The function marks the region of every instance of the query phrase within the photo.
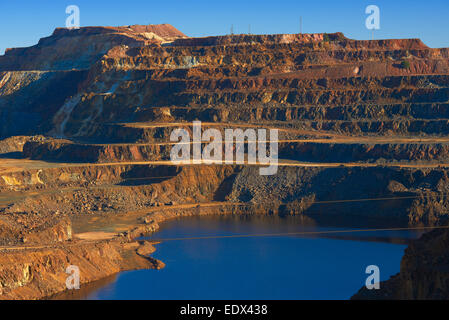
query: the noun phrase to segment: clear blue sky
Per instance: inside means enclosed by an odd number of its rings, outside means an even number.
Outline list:
[[[0,54],[3,54],[5,48],[35,45],[39,38],[50,35],[56,27],[64,27],[66,18],[65,7],[72,4],[79,6],[81,13],[81,26],[147,24],[170,23],[189,36],[221,35],[229,33],[231,25],[234,24],[234,33],[247,33],[250,24],[252,33],[258,34],[277,33],[299,33],[299,17],[303,16],[303,33],[342,31],[349,37],[359,39],[371,39],[371,32],[365,28],[365,7],[370,4],[379,5],[381,12],[381,30],[375,32],[375,38],[411,38],[418,37],[431,47],[449,47],[449,1],[445,0],[408,1],[378,0],[367,1],[363,0],[277,0],[273,1],[259,0],[223,0],[219,1],[209,0],[127,0],[123,1],[109,0],[72,0],[68,1],[54,0],[0,0]]]

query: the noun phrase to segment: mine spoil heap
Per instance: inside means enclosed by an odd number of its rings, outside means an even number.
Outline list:
[[[162,263],[148,256],[154,249],[151,244],[132,241],[136,235],[157,230],[159,222],[178,216],[205,214],[257,214],[304,215],[311,219],[323,215],[334,215],[335,219],[352,216],[407,220],[411,225],[447,223],[449,177],[449,49],[431,49],[418,39],[405,39],[364,41],[348,39],[342,34],[231,35],[191,39],[170,25],[135,26],[118,27],[87,27],[74,30],[59,29],[33,47],[7,50],[0,60],[0,292],[0,298],[42,298],[64,290],[67,264],[76,264],[83,270],[81,281],[86,283],[126,269],[163,267]],[[193,120],[201,120],[203,129],[250,128],[279,129],[279,168],[274,176],[259,176],[258,166],[189,164],[176,166],[170,163],[170,135],[173,129],[184,128],[191,133]],[[400,275],[391,280],[388,293],[375,297],[406,298],[447,297],[447,260],[447,247],[440,245],[438,267],[419,277],[409,276],[418,255],[434,256],[438,251],[426,250],[426,244],[446,242],[447,232],[430,233],[407,251]],[[340,201],[350,199],[384,199],[380,201]],[[373,298],[368,292],[360,291],[358,297]],[[434,289],[424,286],[423,282],[436,283]]]

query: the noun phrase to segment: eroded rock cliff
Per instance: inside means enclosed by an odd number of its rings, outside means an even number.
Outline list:
[[[83,284],[125,269],[163,266],[143,253],[152,245],[132,241],[136,236],[157,230],[159,222],[180,216],[210,214],[267,214],[375,218],[406,221],[411,224],[446,224],[448,216],[449,49],[430,49],[418,39],[360,41],[346,38],[343,34],[247,35],[190,38],[169,25],[90,27],[73,30],[59,29],[33,47],[8,50],[0,59],[0,145],[0,285],[2,298],[41,298],[64,289],[67,264],[77,264],[85,272]],[[170,133],[180,127],[191,133],[194,120],[202,121],[202,130],[214,128],[223,133],[226,128],[278,129],[279,167],[274,176],[259,176],[259,164],[173,164],[170,160]],[[397,289],[390,297],[444,297],[448,286],[440,269],[427,276],[419,277],[417,257],[423,254],[432,261],[446,246],[443,234],[433,233],[412,245],[405,256],[401,274],[393,280]],[[425,283],[431,277],[439,285],[431,288]],[[439,250],[427,249],[427,242]]]

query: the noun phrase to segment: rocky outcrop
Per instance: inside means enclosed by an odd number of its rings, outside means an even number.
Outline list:
[[[146,45],[151,43],[158,44],[180,38],[186,38],[184,34],[172,26],[167,24],[160,25],[138,25],[118,27],[86,27],[75,29],[57,28],[50,37],[42,38],[37,45],[29,48],[23,48],[7,49],[4,56],[0,56],[0,71],[37,70],[61,70],[84,69],[90,67],[105,54],[111,49],[117,46],[125,46],[129,47]]]
[[[159,261],[152,259],[147,259],[141,252],[139,243],[128,243],[117,240],[92,243],[68,243],[53,247],[7,250],[2,249],[0,257],[0,299],[39,299],[43,297],[47,297],[67,289],[66,280],[69,275],[65,272],[69,265],[76,265],[80,271],[80,283],[85,284],[108,276],[123,270],[150,268],[159,268],[163,266]],[[143,250],[144,254],[148,253],[148,250]]]
[[[348,39],[343,34],[247,35],[189,38],[170,25],[90,27],[75,30],[59,29],[33,47],[8,50],[0,59],[0,139],[0,170],[0,298],[39,298],[64,290],[65,269],[69,263],[77,264],[84,272],[83,284],[125,269],[160,266],[156,260],[147,257],[153,250],[150,244],[135,243],[132,238],[157,230],[159,222],[181,216],[215,214],[266,214],[345,217],[382,218],[392,222],[402,220],[414,225],[446,223],[448,215],[449,49],[430,49],[418,39],[401,39],[366,41]],[[194,120],[203,121],[203,130],[213,128],[223,133],[226,128],[279,129],[279,168],[274,176],[259,176],[259,165],[199,164],[175,165],[169,161],[171,147],[170,134],[174,128],[182,128],[191,133]],[[434,233],[412,245],[405,257],[401,274],[392,280],[396,292],[388,297],[444,297],[447,285],[440,268],[420,278],[419,270],[441,262],[435,257],[444,249],[445,237]],[[414,257],[424,256],[429,263],[420,264]],[[96,233],[97,238],[90,234],[79,237],[79,232]],[[425,285],[426,280],[436,281],[434,287]],[[427,242],[435,245],[435,250],[426,247]]]
[[[406,249],[401,264],[400,273],[381,283],[379,290],[370,290],[363,288],[351,298],[355,300],[364,299],[413,300],[446,300],[449,296],[449,255],[448,251],[449,241],[449,231],[440,229],[424,234],[420,239],[415,241]]]
[[[16,214],[0,215],[0,245],[11,246],[21,244],[19,245],[30,243],[43,245],[66,241],[72,239],[72,230],[71,221],[66,217],[62,217],[55,214],[51,216],[44,214],[20,214]]]

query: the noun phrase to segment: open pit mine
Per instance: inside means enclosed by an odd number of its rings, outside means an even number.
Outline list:
[[[0,60],[0,299],[42,299],[66,290],[67,265],[76,265],[83,270],[81,284],[98,280],[124,270],[164,267],[164,263],[152,257],[155,243],[135,239],[158,229],[161,222],[181,216],[222,214],[332,216],[335,220],[343,217],[403,219],[411,226],[432,225],[442,227],[447,225],[449,198],[449,49],[432,49],[418,39],[352,40],[340,33],[326,34],[233,35],[190,38],[170,25],[160,25],[58,29],[32,47],[8,49]],[[202,129],[261,128],[278,130],[278,169],[274,175],[260,176],[258,164],[194,163],[173,164],[170,160],[170,133],[179,127],[192,133],[193,121],[201,121]],[[429,232],[409,246],[402,260],[400,273],[382,284],[381,290],[354,292],[354,299],[410,299],[449,298],[449,232],[443,228]]]

